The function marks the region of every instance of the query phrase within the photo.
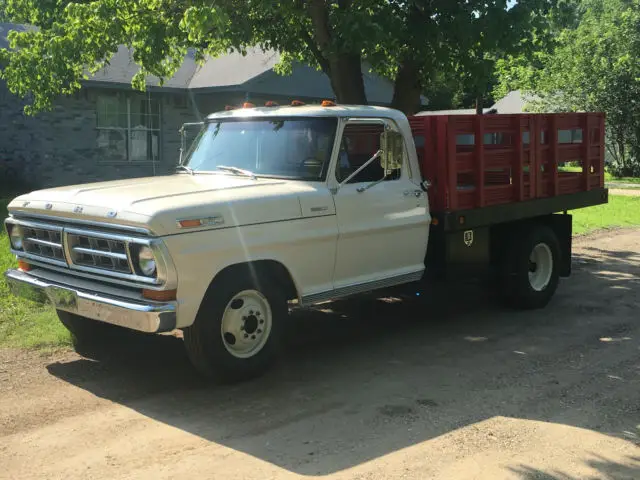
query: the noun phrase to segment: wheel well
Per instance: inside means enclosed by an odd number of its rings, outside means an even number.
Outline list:
[[[245,276],[254,277],[258,285],[262,282],[276,282],[285,294],[287,300],[298,299],[298,294],[297,289],[290,273],[286,267],[280,262],[273,260],[259,260],[257,261],[245,262],[232,265],[226,267],[215,276],[211,283],[209,288],[219,281],[221,281],[228,276]]]
[[[490,256],[492,265],[498,265],[502,259],[503,255],[507,250],[507,247],[510,243],[518,240],[518,236],[523,234],[538,225],[543,225],[552,229],[556,235],[560,246],[561,259],[560,266],[560,275],[567,278],[571,272],[572,240],[572,215],[559,215],[555,214],[542,216],[515,222],[510,222],[496,225],[491,228],[491,235]]]

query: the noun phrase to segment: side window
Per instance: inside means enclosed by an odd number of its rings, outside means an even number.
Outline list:
[[[342,182],[371,158],[380,149],[380,135],[384,130],[384,125],[377,123],[369,124],[346,124],[341,141],[336,169],[336,178],[338,182]],[[371,163],[347,183],[369,183],[383,179],[385,174],[379,158]],[[390,173],[384,181],[399,179],[401,170],[397,169]]]

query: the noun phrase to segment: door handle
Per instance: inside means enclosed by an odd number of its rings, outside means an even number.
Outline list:
[[[404,191],[404,196],[412,196],[412,195],[418,198],[422,195],[422,191],[420,190],[406,190],[408,191]]]

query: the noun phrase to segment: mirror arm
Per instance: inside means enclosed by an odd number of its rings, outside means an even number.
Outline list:
[[[338,185],[338,187],[342,187],[343,185],[347,183],[358,174],[368,166],[374,161],[382,155],[383,150],[378,150],[373,156],[357,169]]]

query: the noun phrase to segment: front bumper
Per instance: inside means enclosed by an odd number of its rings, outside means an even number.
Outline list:
[[[37,278],[20,270],[11,269],[5,272],[6,280],[13,294],[44,304],[50,303],[57,309],[73,313],[83,317],[148,333],[157,333],[170,331],[174,329],[176,324],[176,302],[138,302],[130,299],[114,297],[91,292]]]

